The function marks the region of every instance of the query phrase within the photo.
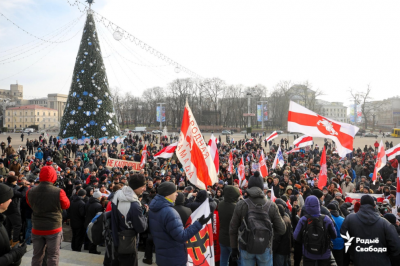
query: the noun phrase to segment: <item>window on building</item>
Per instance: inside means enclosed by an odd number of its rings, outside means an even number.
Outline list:
[[[20,129],[22,126],[23,125],[20,125]]]
[[[22,115],[22,112],[20,112],[20,115]]]
[[[10,128],[10,125],[8,125],[8,128]]]
[[[50,116],[50,112],[48,112],[48,116]]]
[[[31,115],[33,115],[33,112],[31,112]]]
[[[27,118],[25,118],[25,122],[27,122]]]
[[[54,111],[54,116],[56,116],[56,113]]]
[[[45,116],[45,112],[43,112],[43,116]]]
[[[45,124],[44,126],[43,124],[43,128],[46,128]]]
[[[25,112],[25,115],[27,115],[27,112]]]
[[[37,112],[37,115],[39,115],[39,112]]]
[[[54,102],[50,102],[50,108],[53,108],[54,110]]]
[[[31,118],[31,122],[34,122],[34,120],[35,119]]]
[[[10,116],[10,112],[8,112],[8,116]]]
[[[8,122],[10,122],[10,118],[8,118]]]
[[[37,122],[39,122],[39,118],[37,118]]]

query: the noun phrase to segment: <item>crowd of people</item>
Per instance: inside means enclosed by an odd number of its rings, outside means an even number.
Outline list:
[[[217,144],[219,156],[218,182],[203,190],[191,184],[175,154],[171,159],[154,159],[154,155],[162,148],[177,140],[177,136],[129,135],[122,142],[102,143],[94,138],[84,145],[79,145],[68,139],[64,145],[58,138],[27,139],[25,147],[13,148],[11,136],[7,145],[1,142],[0,176],[0,265],[18,265],[29,244],[33,246],[32,265],[58,265],[63,224],[72,227],[71,250],[78,252],[86,250],[93,254],[101,254],[97,245],[105,246],[104,265],[138,265],[138,249],[146,251],[143,263],[152,265],[154,253],[157,265],[186,265],[188,259],[187,244],[212,218],[214,259],[220,265],[274,265],[279,266],[302,265],[372,265],[376,263],[384,265],[400,265],[400,232],[399,221],[400,209],[396,204],[397,159],[389,162],[379,171],[376,183],[371,181],[377,154],[373,146],[355,149],[343,159],[335,153],[335,143],[325,140],[328,181],[321,190],[318,185],[322,147],[315,145],[296,153],[285,153],[291,149],[288,138],[267,143],[260,137],[236,141],[228,138],[223,144],[220,136]],[[107,167],[108,158],[140,162],[145,144],[147,144],[147,162],[139,173],[130,167],[112,168]],[[208,198],[211,214],[187,224],[190,216]],[[257,168],[261,151],[265,153],[265,161],[269,170],[267,176],[262,176]],[[271,168],[279,146],[284,153],[284,165]],[[99,217],[103,217],[105,230],[86,232]],[[241,157],[245,160],[245,182],[239,182],[238,169]],[[361,201],[348,200],[347,193],[359,194]],[[229,171],[229,155],[232,151],[233,171]],[[383,202],[378,201],[375,194],[383,195]],[[93,240],[101,234],[101,242]],[[351,241],[353,237],[366,241]]]

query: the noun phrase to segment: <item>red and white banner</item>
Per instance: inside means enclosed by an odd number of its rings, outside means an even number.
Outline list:
[[[230,152],[229,159],[229,163],[228,172],[231,174],[235,173],[234,172],[233,162],[233,158],[232,149]]]
[[[323,187],[327,186],[327,171],[326,156],[325,145],[323,148],[321,157],[320,162],[320,169],[319,178],[318,187],[322,192],[323,188]]]
[[[141,159],[140,164],[141,169],[143,169],[145,166],[147,158],[147,145],[145,145],[142,151],[142,155]]]
[[[240,163],[238,167],[239,184],[239,187],[242,187],[246,185],[247,183],[247,181],[245,177],[245,168],[243,159],[243,155],[240,162]]]
[[[397,180],[396,184],[397,182],[396,191],[396,206],[400,206],[400,164],[398,164],[397,171],[397,175],[396,182]]]
[[[124,168],[124,166],[131,167],[132,167],[132,170],[135,171],[139,172],[141,170],[140,163],[138,162],[133,161],[121,160],[109,158],[107,160],[106,167],[109,168],[117,167],[120,168]]]
[[[245,144],[250,143],[253,141],[253,138],[248,140],[245,142]]]
[[[300,148],[294,148],[291,150],[286,152],[286,154],[294,153],[299,152],[300,152]]]
[[[378,148],[378,150],[377,161],[376,161],[373,175],[372,180],[374,185],[376,180],[378,171],[383,168],[386,164],[386,155],[382,140],[381,140],[380,144]]]
[[[266,138],[265,141],[269,142],[270,141],[278,137],[278,133],[275,131],[271,133],[271,135]]]
[[[313,137],[305,135],[298,137],[294,142],[293,141],[294,146],[300,148],[313,145]]]
[[[397,145],[392,148],[387,150],[386,153],[387,156],[389,161],[391,161],[391,160],[396,158],[396,156],[400,155],[400,144]]]
[[[202,229],[189,240],[186,243],[187,251],[188,255],[188,259],[187,266],[215,266],[214,250],[213,231],[212,220],[210,219],[207,224],[204,225]],[[207,218],[210,214],[209,198],[207,198],[190,216],[186,224],[186,228],[195,222],[204,215]]]
[[[355,193],[346,193],[345,203],[346,202],[353,202],[351,201],[355,200],[359,202],[360,202],[362,196],[365,195],[369,195],[376,198],[377,200],[377,202],[383,202],[384,198],[384,194],[373,194]]]
[[[268,176],[268,169],[265,163],[264,154],[262,150],[261,153],[259,160],[259,167],[261,176],[264,177]]]
[[[194,185],[201,189],[206,189],[214,184],[218,181],[217,175],[209,147],[206,144],[191,110],[187,102],[184,109],[180,135],[176,152],[176,154],[190,182]]]
[[[290,101],[288,116],[288,131],[293,132],[300,132],[309,136],[327,138],[335,141],[339,154],[342,158],[348,153],[352,152],[353,148],[353,142],[355,134],[358,132],[359,128],[355,126],[345,123],[335,121],[319,115],[316,113],[292,101]]]
[[[215,166],[216,172],[218,175],[219,171],[219,157],[217,145],[217,138],[214,137],[213,134],[212,134],[210,139],[208,143],[209,148],[210,150],[211,156]]]
[[[163,158],[167,159],[172,157],[177,147],[178,142],[174,142],[176,143],[173,143],[168,146],[167,146],[161,150],[156,154],[155,153],[154,159],[159,158]]]

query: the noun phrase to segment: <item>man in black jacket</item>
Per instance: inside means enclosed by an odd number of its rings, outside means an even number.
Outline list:
[[[10,247],[9,239],[6,231],[3,225],[5,220],[5,215],[1,214],[9,207],[12,198],[14,194],[12,188],[4,184],[0,184],[0,266],[6,266],[11,265],[16,266],[20,265],[22,256],[26,253],[27,247],[25,243],[21,246],[18,246],[12,249]]]
[[[102,212],[104,211],[103,207],[100,202],[102,195],[100,191],[96,190],[93,194],[93,195],[89,200],[85,207],[86,216],[84,228],[88,228],[87,227],[91,221],[96,215],[98,212]],[[102,253],[97,251],[97,245],[92,244],[94,243],[89,243],[89,253],[96,254],[100,254]]]
[[[343,223],[340,231],[341,235],[348,235],[352,240],[349,251],[353,259],[354,265],[391,265],[390,256],[396,256],[400,254],[400,239],[394,227],[384,218],[380,217],[379,213],[375,211],[375,200],[369,195],[363,195],[361,198],[361,205],[358,212],[347,216]]]
[[[4,213],[7,217],[6,222],[6,227],[8,235],[10,239],[12,238],[11,246],[13,247],[19,243],[19,237],[22,227],[21,215],[20,208],[20,200],[23,196],[21,192],[23,188],[20,188],[17,184],[17,176],[8,176],[6,185],[7,185],[14,190],[12,201],[8,208]],[[13,233],[11,238],[11,232]]]
[[[235,208],[240,196],[240,192],[237,187],[226,185],[224,192],[224,200],[220,202],[218,207],[219,219],[219,241],[221,254],[220,259],[220,266],[224,266],[228,265],[230,255],[232,250],[230,246],[229,226],[234,212]]]
[[[85,204],[84,199],[86,196],[86,190],[80,188],[77,193],[72,196],[71,203],[69,210],[71,229],[72,229],[72,233],[71,250],[80,252],[83,244],[85,233],[85,226],[84,228],[85,220]]]
[[[180,192],[179,191],[177,197],[175,201],[175,206],[173,207],[178,213],[181,218],[182,222],[182,223],[185,227],[187,221],[192,213],[191,209],[187,207],[184,206],[185,198],[184,194]],[[149,182],[151,182],[150,180]]]

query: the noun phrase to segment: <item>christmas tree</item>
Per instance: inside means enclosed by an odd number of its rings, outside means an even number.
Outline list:
[[[78,53],[75,64],[72,80],[67,102],[61,123],[59,136],[64,138],[71,137],[79,138],[86,137],[92,137],[96,138],[107,137],[112,137],[120,135],[118,122],[114,110],[105,68],[103,61],[95,24],[92,13],[89,9]]]

